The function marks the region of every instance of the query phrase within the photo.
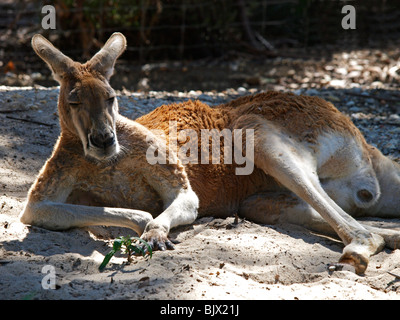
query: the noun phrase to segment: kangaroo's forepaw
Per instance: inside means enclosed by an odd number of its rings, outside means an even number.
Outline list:
[[[174,247],[174,246],[172,242],[168,239],[166,231],[162,228],[155,228],[144,232],[141,238],[147,242],[150,246],[153,251],[159,250],[164,251],[168,249],[173,251]]]

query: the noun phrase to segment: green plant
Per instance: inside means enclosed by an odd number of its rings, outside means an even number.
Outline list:
[[[103,261],[99,267],[99,271],[103,271],[106,266],[115,253],[119,251],[122,251],[129,256],[127,258],[128,262],[132,262],[132,254],[142,255],[144,257],[149,256],[151,259],[152,255],[152,250],[150,245],[144,240],[137,237],[132,237],[128,236],[124,237],[123,236],[114,240],[113,246],[110,252],[105,256]],[[144,246],[139,246],[140,242],[144,244]]]

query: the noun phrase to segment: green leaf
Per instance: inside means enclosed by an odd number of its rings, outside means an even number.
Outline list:
[[[152,250],[150,245],[144,240],[138,237],[131,237],[134,239],[145,244],[148,250],[148,253],[151,259],[152,256]]]
[[[124,237],[120,237],[116,239],[115,239],[113,243],[113,247],[111,251],[104,257],[103,261],[99,267],[100,272],[101,271],[105,270],[104,269],[116,252],[120,250],[122,246],[124,241]]]
[[[145,256],[145,251],[141,248],[137,246],[133,245],[129,245],[131,246],[128,246],[128,249],[138,254],[142,254],[140,255]]]
[[[99,267],[99,271],[103,271],[106,266],[110,260],[113,256],[118,250],[114,250],[114,248],[104,257],[103,261]]]
[[[152,255],[152,250],[150,245],[144,240],[140,238],[136,237],[123,237],[123,236],[114,240],[113,245],[113,247],[109,253],[105,256],[103,261],[99,267],[99,271],[103,271],[106,266],[117,251],[121,250],[123,246],[126,248],[125,253],[128,253],[129,250],[134,252],[143,256],[147,256],[144,250],[140,247],[136,245],[131,244],[135,242],[140,242],[146,245],[147,249],[147,253],[148,253],[151,259]]]
[[[113,245],[113,250],[115,250],[115,252],[121,249],[122,246],[124,241],[123,237],[122,237],[115,239]]]

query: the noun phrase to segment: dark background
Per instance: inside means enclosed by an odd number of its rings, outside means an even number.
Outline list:
[[[397,87],[397,77],[393,72],[399,60],[400,18],[400,0],[365,0],[351,1],[329,0],[115,0],[14,1],[2,0],[0,4],[0,84],[13,85],[55,85],[46,67],[33,52],[30,46],[30,38],[36,33],[42,33],[66,54],[79,61],[86,61],[96,52],[113,32],[120,31],[128,38],[128,48],[117,65],[118,78],[113,77],[113,86],[133,90],[221,90],[240,87],[266,89],[284,86],[289,89],[316,88],[338,84],[329,80],[321,81],[319,73],[329,74],[331,79],[338,79],[362,85],[370,85],[379,81],[385,86]],[[51,3],[56,9],[56,30],[43,30],[41,24],[42,18],[41,7]],[[342,7],[348,3],[356,8],[356,30],[345,30],[341,27]],[[381,69],[364,75],[365,66],[376,66]],[[361,71],[362,77],[356,77],[353,71]],[[344,51],[350,53],[350,57],[341,55]]]

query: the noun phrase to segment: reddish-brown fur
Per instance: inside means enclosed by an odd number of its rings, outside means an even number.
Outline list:
[[[157,129],[163,131],[167,138],[167,144],[169,139],[169,126],[170,122],[177,122],[177,132],[186,129],[194,129],[199,137],[202,129],[216,129],[221,130],[247,127],[256,129],[256,122],[265,119],[279,125],[284,130],[295,140],[315,144],[318,137],[322,132],[333,131],[356,137],[361,143],[366,145],[365,139],[349,118],[340,113],[332,104],[318,97],[300,96],[291,93],[275,92],[268,92],[250,96],[245,96],[215,107],[211,107],[199,101],[191,101],[161,106],[147,114],[135,120],[151,130]],[[199,197],[200,201],[199,213],[208,215],[227,216],[234,214],[238,209],[242,200],[255,193],[280,189],[280,184],[257,167],[251,175],[235,175],[236,165],[224,164],[221,160],[221,164],[189,164],[185,166],[193,189]],[[178,147],[182,146],[186,141],[178,142]],[[201,147],[199,143],[198,158],[200,158]],[[223,147],[223,140],[221,140],[221,150]]]

